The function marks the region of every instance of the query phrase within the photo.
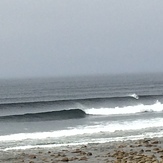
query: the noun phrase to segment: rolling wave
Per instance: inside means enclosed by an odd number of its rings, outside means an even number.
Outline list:
[[[163,110],[163,104],[158,101],[151,105],[137,104],[139,105],[129,106],[120,107],[106,108],[93,108],[75,109],[69,109],[57,111],[50,111],[42,112],[30,113],[11,115],[0,116],[0,120],[1,122],[12,121],[17,121],[15,122],[24,121],[44,121],[59,120],[72,119],[85,118],[86,116],[97,115],[101,115],[105,116],[110,115],[108,116],[115,115],[124,115],[141,113],[150,112],[162,112]]]
[[[0,121],[30,121],[44,121],[57,120],[74,119],[83,118],[87,116],[85,112],[83,110],[77,109],[71,109],[69,110],[53,111],[49,112],[33,113],[24,114],[20,115],[16,115],[2,116],[0,117]]]
[[[0,109],[3,108],[1,109],[8,107],[20,107],[18,106],[22,107],[27,106],[31,107],[34,106],[47,105],[51,105],[55,103],[73,102],[80,102],[78,103],[85,101],[90,101],[95,102],[103,100],[114,100],[112,101],[125,100],[123,101],[127,100],[134,99],[138,100],[143,99],[141,100],[146,99],[153,99],[158,100],[158,98],[162,98],[163,100],[163,95],[138,95],[134,93],[132,94],[122,96],[110,97],[102,97],[88,98],[72,99],[52,100],[54,101],[33,101],[23,102],[7,103],[0,103]]]
[[[139,113],[150,112],[159,112],[163,111],[163,104],[161,104],[158,100],[155,104],[151,105],[144,105],[142,104],[134,106],[127,106],[120,108],[121,107],[109,108],[101,108],[99,109],[93,108],[85,110],[86,113],[92,115],[114,115],[131,114]]]
[[[59,100],[57,101],[42,101],[30,102],[12,103],[0,104],[0,109],[13,108],[19,108],[22,110],[23,107],[27,108],[27,112],[23,112],[18,114],[12,113],[12,110],[9,110],[9,115],[5,115],[1,114],[0,117],[0,121],[34,121],[48,121],[55,120],[72,119],[83,118],[87,116],[88,115],[111,115],[134,114],[148,112],[159,112],[163,111],[163,104],[156,99],[163,99],[163,95],[143,95],[143,96],[135,94],[129,94],[129,95],[121,97],[88,98],[82,99]],[[51,104],[51,108],[55,108],[56,103],[60,105],[61,103],[61,108],[66,110],[55,111],[47,110],[47,106]],[[36,110],[36,113],[33,113],[29,111],[28,112],[28,108],[34,108],[40,106],[38,107],[43,106],[43,110],[40,111]],[[114,106],[110,106],[110,102],[111,103],[117,104],[119,101],[124,103],[125,104],[121,106],[119,105]],[[153,102],[150,104],[143,102],[147,99],[149,102],[152,98]],[[73,104],[69,108],[69,102]],[[81,106],[77,106],[78,102]],[[133,103],[133,101],[135,101],[138,103]],[[90,103],[94,105],[89,106]],[[63,106],[62,104],[67,104]],[[75,109],[75,108],[79,108],[80,109]],[[103,105],[103,103],[105,104],[107,105]],[[46,107],[46,111],[44,111],[45,109]],[[88,106],[87,104],[88,101]]]

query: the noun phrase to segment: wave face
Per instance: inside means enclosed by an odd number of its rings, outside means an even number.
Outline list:
[[[9,121],[14,121],[19,122],[24,121],[51,121],[58,120],[75,119],[84,118],[89,115],[89,116],[98,115],[108,116],[117,115],[125,115],[142,113],[142,114],[150,112],[162,112],[163,110],[163,103],[162,105],[159,101],[155,101],[157,102],[151,105],[146,105],[142,104],[131,106],[118,107],[108,108],[93,108],[73,109],[56,111],[42,112],[33,113],[29,113],[17,115],[0,116],[0,121],[4,122]]]
[[[88,115],[118,115],[133,114],[149,112],[161,112],[163,107],[163,95],[144,95],[130,94],[128,95],[113,97],[88,98],[78,99],[59,100],[55,101],[38,101],[30,102],[10,103],[0,104],[1,115],[0,116],[0,121],[48,121],[55,120],[84,118]],[[5,115],[2,111],[6,111]]]
[[[29,121],[44,121],[57,120],[74,119],[82,118],[86,117],[86,113],[83,111],[79,109],[72,109],[70,110],[53,111],[49,112],[35,113],[31,113],[20,115],[16,115],[4,116],[0,117],[0,121]]]

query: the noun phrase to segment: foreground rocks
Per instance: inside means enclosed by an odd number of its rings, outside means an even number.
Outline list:
[[[75,163],[79,162],[86,163],[93,163],[91,162],[98,163],[163,163],[163,138],[156,138],[152,139],[146,139],[133,141],[117,142],[108,143],[102,144],[91,144],[80,146],[72,146],[56,148],[42,149],[41,148],[35,149],[26,150],[8,151],[1,151],[0,154],[0,162],[7,163],[47,163],[65,163],[63,162]]]

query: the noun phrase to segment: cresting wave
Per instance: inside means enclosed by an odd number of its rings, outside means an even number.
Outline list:
[[[130,96],[138,100],[139,98],[139,96],[138,95],[134,93],[135,94],[131,94],[127,95]]]
[[[105,116],[110,115],[108,116],[115,115],[123,115],[140,113],[153,112],[159,112],[163,111],[163,104],[161,104],[158,100],[155,104],[151,105],[145,105],[141,104],[133,106],[118,107],[112,108],[92,108],[83,110],[79,109],[74,109],[55,111],[44,112],[34,113],[30,113],[18,115],[0,116],[0,121],[6,122],[7,121],[15,121],[19,122],[24,121],[44,121],[59,120],[72,119],[85,118],[86,116],[101,115]]]
[[[86,117],[86,113],[82,110],[78,109],[71,109],[69,110],[54,111],[48,112],[34,113],[30,113],[21,115],[17,115],[3,116],[0,117],[0,121],[29,121],[43,121],[58,120],[69,119],[82,118]]]
[[[123,95],[125,96],[109,97],[103,97],[89,98],[73,99],[53,100],[55,101],[31,101],[23,102],[7,103],[0,103],[0,109],[12,107],[20,107],[18,106],[22,107],[27,106],[31,107],[43,105],[51,105],[55,103],[74,102],[74,103],[76,102],[81,103],[79,102],[89,101],[96,102],[104,100],[104,101],[108,100],[109,101],[117,101],[121,100],[126,101],[132,99],[132,100],[147,99],[153,99],[158,100],[156,99],[162,98],[163,100],[163,95],[138,95],[134,93],[133,94]]]
[[[144,105],[142,104],[134,106],[128,106],[120,108],[121,107],[109,108],[103,108],[97,109],[93,108],[85,110],[85,111],[87,114],[96,115],[110,115],[127,114],[143,113],[148,112],[159,112],[163,111],[163,104],[161,104],[158,100],[155,104],[151,105]]]

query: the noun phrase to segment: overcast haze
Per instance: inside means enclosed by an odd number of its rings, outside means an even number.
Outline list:
[[[163,0],[104,0],[23,0],[0,0],[0,78],[21,77],[59,76],[76,75],[106,74],[159,72],[163,71]]]

